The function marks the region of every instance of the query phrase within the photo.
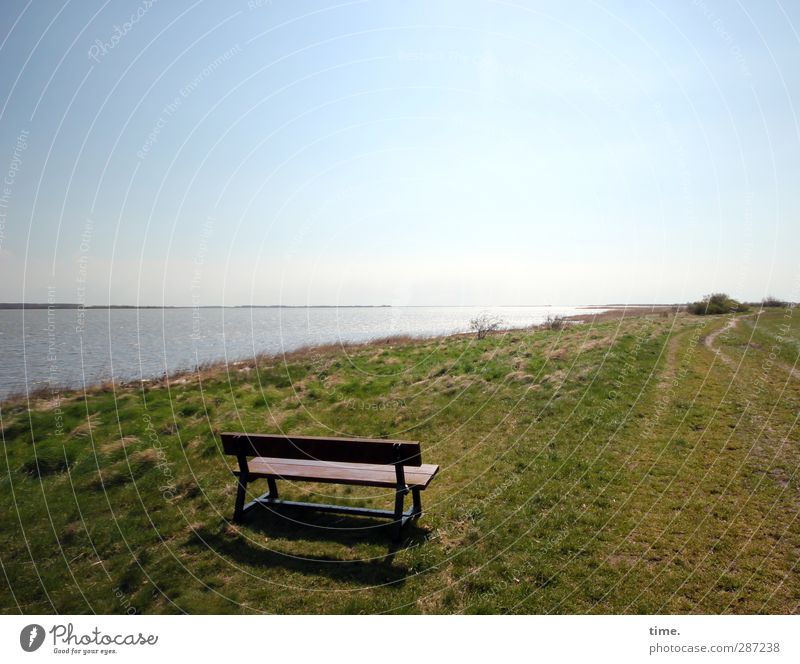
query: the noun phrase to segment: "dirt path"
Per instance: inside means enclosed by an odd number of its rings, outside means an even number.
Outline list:
[[[753,314],[745,316],[731,319],[723,326],[707,335],[703,338],[703,342],[706,347],[717,355],[722,362],[731,367],[735,367],[735,362],[728,356],[723,353],[720,349],[713,346],[714,341],[722,334],[730,332],[737,326],[739,321],[745,319],[753,319]],[[782,369],[787,372],[790,376],[796,380],[800,380],[800,369],[788,365],[782,362],[775,361],[774,366]]]
[[[659,392],[666,390],[673,381],[677,373],[678,367],[678,361],[677,357],[680,345],[682,335],[689,332],[691,330],[679,330],[677,331],[670,331],[670,336],[668,340],[665,355],[665,361],[661,376],[657,386]]]
[[[718,329],[711,332],[703,338],[703,344],[709,349],[716,354],[719,359],[728,366],[733,367],[735,366],[734,361],[728,356],[723,353],[720,349],[713,346],[714,341],[722,334],[732,331],[738,324],[738,318],[731,318],[726,324]]]

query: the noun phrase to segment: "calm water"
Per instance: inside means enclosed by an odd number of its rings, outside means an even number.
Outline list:
[[[470,318],[484,311],[497,315],[510,327],[520,327],[541,322],[549,315],[569,315],[584,311],[576,307],[504,307],[492,308],[448,307],[393,307],[389,308],[211,309],[73,310],[0,310],[0,398],[45,386],[74,387],[94,384],[112,378],[123,381],[151,378],[211,361],[246,359],[262,353],[277,354],[304,346],[343,341],[363,341],[398,334],[417,336],[443,335],[467,330]]]

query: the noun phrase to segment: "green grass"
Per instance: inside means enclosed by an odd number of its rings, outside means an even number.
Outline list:
[[[737,317],[737,326],[713,340],[718,356],[702,340],[731,317],[648,316],[574,326],[562,331],[514,331],[480,340],[464,336],[419,341],[399,340],[357,347],[312,350],[251,365],[206,370],[142,389],[105,387],[52,400],[2,404],[3,464],[0,494],[0,610],[7,613],[91,612],[284,612],[781,613],[798,612],[800,543],[797,425],[800,383],[788,373],[800,354],[800,313],[788,309]],[[397,548],[374,522],[318,515],[307,526],[269,515],[255,515],[241,526],[230,525],[234,491],[231,459],[223,456],[215,433],[222,429],[420,439],[425,460],[443,468],[423,497],[426,513]],[[286,497],[388,507],[391,496],[377,489],[281,483]]]

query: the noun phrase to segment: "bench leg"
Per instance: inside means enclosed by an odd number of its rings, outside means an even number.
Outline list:
[[[276,481],[274,478],[271,477],[267,478],[269,492],[269,500],[272,501],[277,500],[279,496]]]
[[[243,519],[243,509],[246,496],[247,478],[239,475],[238,479],[236,500],[235,501],[235,507],[233,519],[235,523],[241,523]]]
[[[412,514],[415,519],[419,518],[422,514],[421,495],[421,491],[418,489],[412,489],[413,506],[413,510]]]
[[[399,541],[401,538],[403,523],[404,501],[406,490],[397,490],[395,497],[394,519],[392,537],[395,542]]]

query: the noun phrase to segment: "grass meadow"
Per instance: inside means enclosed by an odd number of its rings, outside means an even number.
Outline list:
[[[206,368],[142,386],[107,385],[80,391],[13,399],[0,405],[3,451],[0,478],[0,611],[7,613],[559,613],[796,613],[800,608],[800,499],[798,415],[800,411],[800,314],[789,308],[743,314],[697,317],[682,313],[646,314],[588,321],[558,330],[535,329],[419,340],[399,338],[363,345],[303,350],[283,357]],[[222,456],[217,433],[223,430],[403,438],[422,441],[424,461],[442,466],[423,498],[424,515],[396,546],[376,522],[330,515],[254,514],[242,525],[232,525],[235,459]],[[282,497],[387,507],[391,493],[363,488],[281,482]]]

